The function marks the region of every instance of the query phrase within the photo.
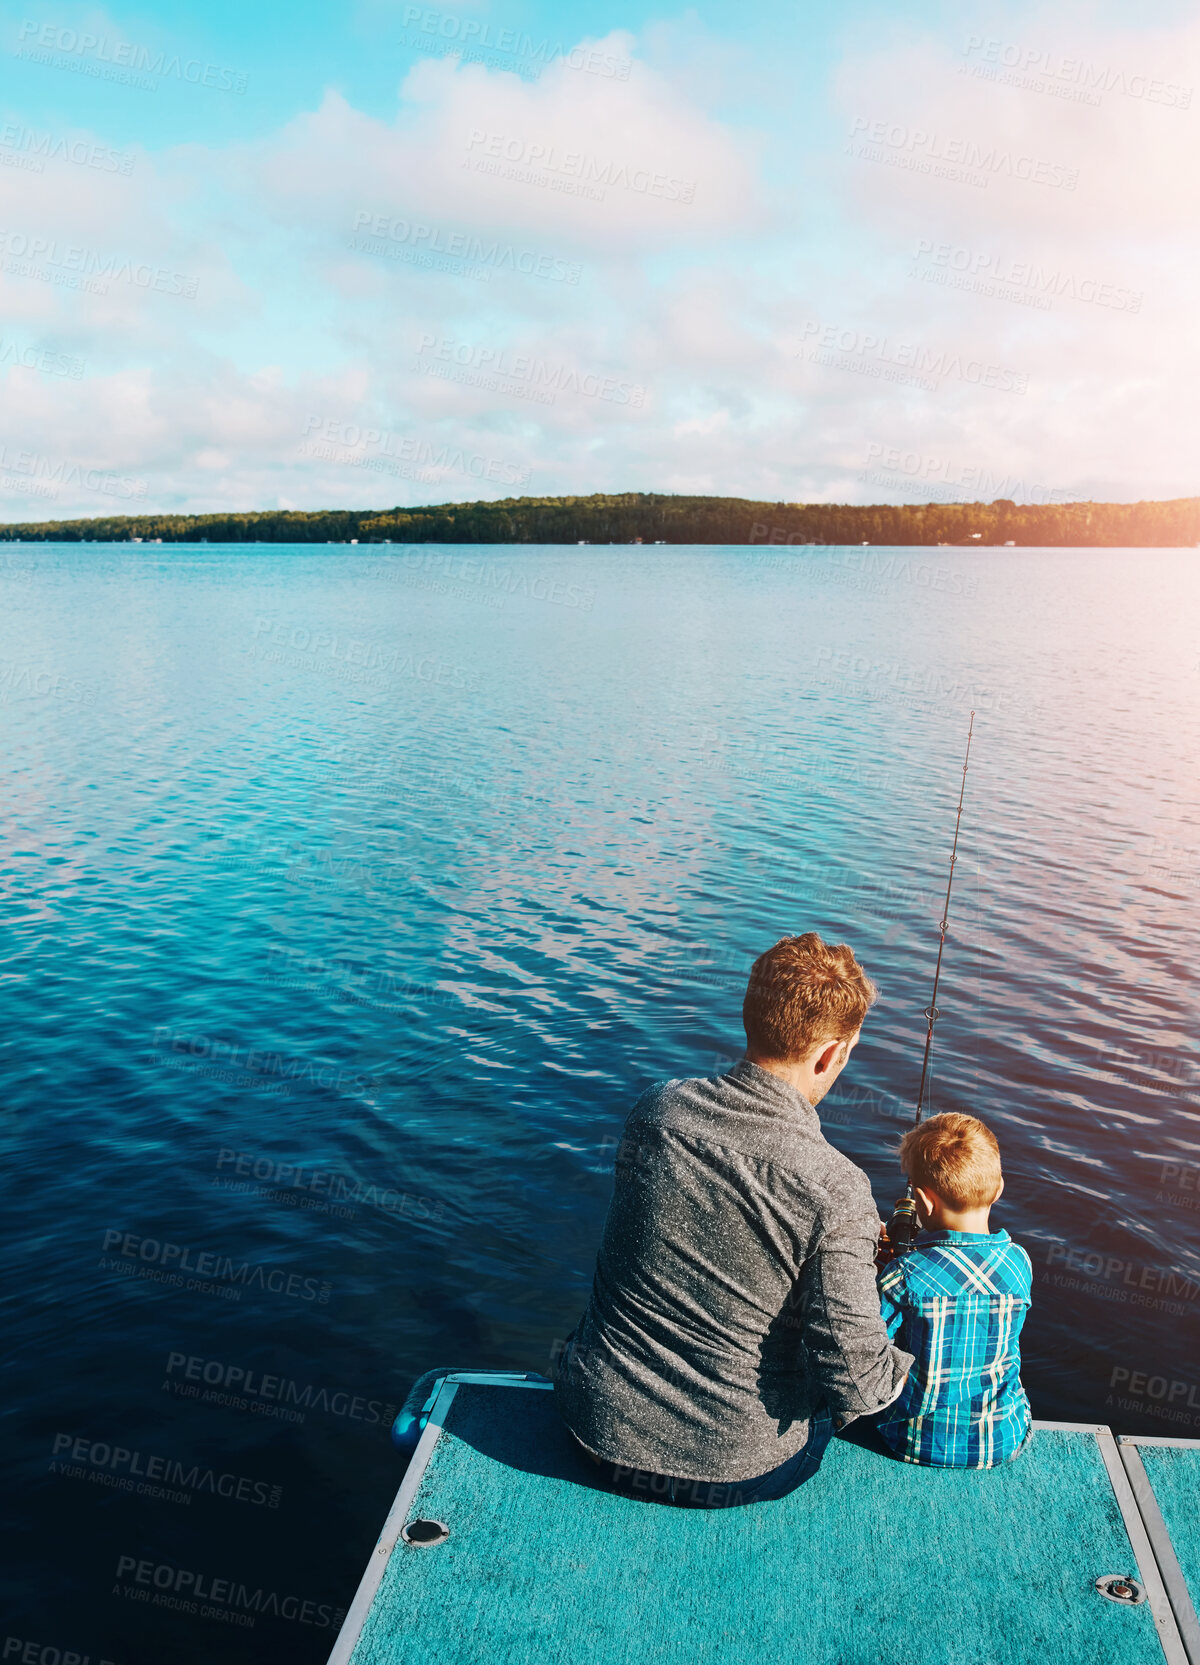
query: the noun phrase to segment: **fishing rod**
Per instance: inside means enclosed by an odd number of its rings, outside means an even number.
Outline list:
[[[957,857],[957,846],[962,813],[975,713],[971,711],[966,752],[962,769],[962,782],[957,812],[945,901],[940,926],[940,937],[930,1005],[925,1009],[927,1024],[923,1061],[913,1126],[919,1125],[924,1107],[934,1028],[939,1013],[936,1003],[948,922],[950,899]],[[903,1253],[912,1248],[920,1228],[911,1181],[895,1207],[886,1229],[887,1241],[893,1253]]]

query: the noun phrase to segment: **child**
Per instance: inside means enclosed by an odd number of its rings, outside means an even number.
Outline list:
[[[921,1231],[913,1248],[892,1258],[878,1275],[882,1309],[889,1337],[917,1359],[898,1398],[877,1415],[876,1429],[889,1451],[907,1461],[932,1466],[986,1468],[1011,1459],[1029,1442],[1031,1413],[1020,1379],[1019,1331],[1030,1304],[1032,1273],[1029,1257],[1003,1230],[989,1231],[989,1210],[1003,1189],[998,1142],[990,1130],[974,1117],[956,1113],[937,1115],[907,1132],[900,1146],[900,1164],[913,1188]]]

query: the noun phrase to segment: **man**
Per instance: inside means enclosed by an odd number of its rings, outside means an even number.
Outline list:
[[[743,1004],[747,1055],[723,1077],[662,1082],[641,1097],[626,1120],[591,1297],[555,1368],[555,1396],[561,1416],[603,1485],[684,1506],[715,1507],[774,1499],[810,1477],[835,1426],[888,1406],[899,1394],[914,1358],[888,1342],[874,1276],[880,1225],[865,1174],[823,1139],[816,1110],[849,1058],[876,990],[846,945],[830,946],[811,932],[782,940],[755,961]]]

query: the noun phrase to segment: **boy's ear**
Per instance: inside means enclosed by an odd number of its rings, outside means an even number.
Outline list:
[[[1001,1178],[999,1187],[993,1200],[993,1204],[1003,1194],[1004,1188],[1004,1181],[1002,1176]]]

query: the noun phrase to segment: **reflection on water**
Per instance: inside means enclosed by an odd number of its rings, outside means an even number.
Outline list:
[[[7,738],[4,1170],[10,1365],[6,1404],[21,1466],[24,1531],[7,1558],[12,1635],[121,1662],[323,1660],[397,1480],[385,1429],[411,1379],[433,1363],[547,1370],[587,1296],[623,1115],[651,1079],[724,1070],[740,1054],[740,1001],[750,960],[779,935],[809,928],[852,943],[882,991],[850,1068],[821,1108],[829,1138],[867,1168],[885,1213],[899,1183],[891,1152],[914,1099],[969,709],[978,712],[933,1060],[932,1108],[979,1112],[1001,1137],[1008,1184],[996,1218],[1030,1249],[1038,1282],[1025,1336],[1026,1380],[1037,1415],[1200,1437],[1200,1065],[1195,1048],[1197,572],[1190,551],[516,549],[417,551],[37,545],[5,568],[0,684]],[[204,1618],[185,1603],[220,1580],[262,1599]]]

